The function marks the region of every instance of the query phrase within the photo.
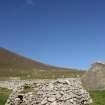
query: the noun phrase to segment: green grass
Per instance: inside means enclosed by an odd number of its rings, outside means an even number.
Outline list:
[[[94,91],[90,91],[90,96],[92,97],[93,101],[94,102],[90,105],[105,105],[105,90],[96,91],[98,90]]]
[[[24,74],[17,74],[17,72],[12,73],[12,71],[10,75],[8,71],[8,75],[6,75],[6,73],[3,74],[7,76],[5,76],[1,75],[3,73],[0,72],[0,76],[0,80],[10,80],[12,78],[17,78],[18,80],[18,78],[22,80],[31,79],[50,79],[65,78],[74,78],[80,76],[78,77],[83,77],[81,76],[85,73],[84,72],[76,71],[66,71],[66,70],[62,72],[58,70],[56,73],[56,71],[52,72],[52,70],[50,73],[50,70],[48,71],[43,72],[38,70],[36,71],[38,72],[30,72],[29,70],[29,73],[25,73],[24,71]]]
[[[11,92],[11,91],[5,88],[0,88],[0,105],[5,105],[5,103],[7,99]]]

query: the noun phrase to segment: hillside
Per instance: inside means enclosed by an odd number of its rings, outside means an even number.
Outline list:
[[[93,64],[92,65],[89,71],[84,75],[82,79],[83,83],[83,84],[87,89],[91,90],[104,89],[105,89],[105,64],[101,62],[97,62]]]
[[[56,67],[49,65],[38,62],[25,57],[21,56],[17,54],[15,54],[15,53],[3,48],[0,48],[0,79],[11,79],[16,78],[25,79],[42,78],[53,78],[70,77],[75,77],[80,76],[84,74],[84,71],[82,71],[74,69],[69,69]]]

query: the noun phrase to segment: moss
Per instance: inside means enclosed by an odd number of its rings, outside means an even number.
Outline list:
[[[29,92],[33,92],[33,89],[31,85],[27,84],[26,83],[23,87],[23,90],[19,93],[23,93],[24,94]]]

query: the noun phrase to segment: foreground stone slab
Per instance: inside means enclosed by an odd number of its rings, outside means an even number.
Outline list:
[[[90,97],[88,92],[83,88],[81,83],[79,79],[76,79],[72,78],[70,79],[66,79],[50,80],[46,80],[38,81],[26,84],[26,82],[24,85],[20,86],[13,90],[12,94],[10,96],[7,101],[5,105],[89,105],[92,101]]]

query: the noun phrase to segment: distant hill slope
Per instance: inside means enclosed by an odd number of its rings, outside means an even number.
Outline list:
[[[15,78],[21,77],[19,78],[23,79],[27,79],[40,78],[53,78],[68,77],[76,77],[78,75],[80,76],[84,74],[84,71],[76,70],[77,69],[72,69],[60,68],[52,66],[38,62],[25,57],[21,56],[10,51],[6,49],[2,48],[0,48],[0,79],[10,79],[14,77]]]
[[[92,66],[88,72],[83,76],[82,80],[83,84],[87,89],[91,90],[104,89],[105,89],[105,64],[101,62],[97,62],[93,64],[92,65]]]

